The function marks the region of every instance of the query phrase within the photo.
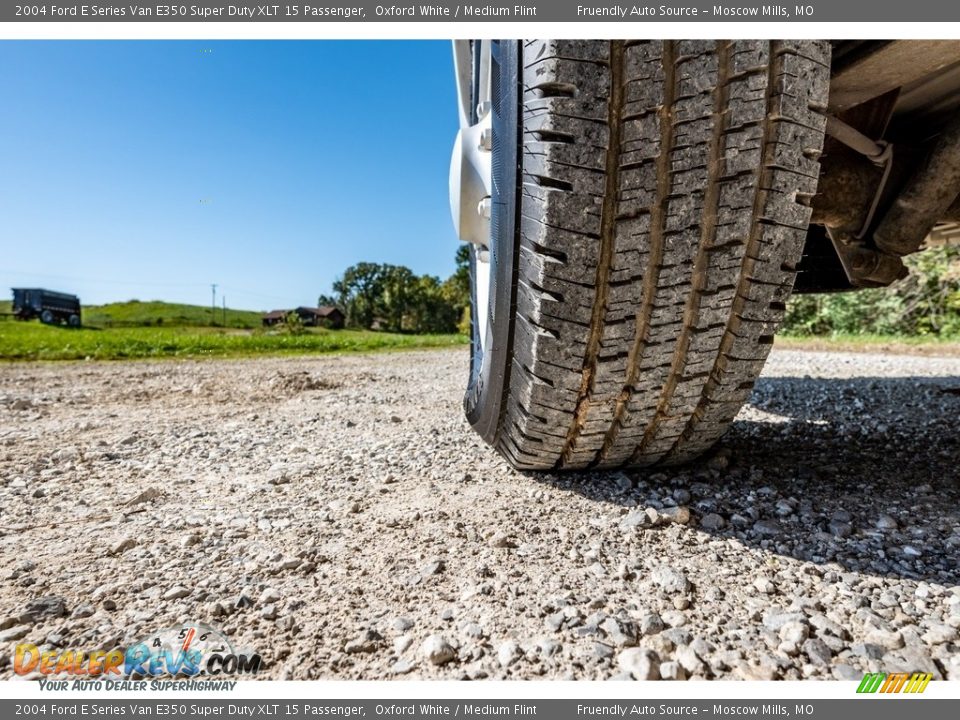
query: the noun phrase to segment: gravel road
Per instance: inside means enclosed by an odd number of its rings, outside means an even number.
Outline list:
[[[775,350],[749,404],[717,450],[694,467],[648,472],[521,475],[473,436],[459,410],[467,356],[465,350],[316,358],[54,364],[4,364],[0,377],[0,676],[11,677],[10,652],[17,641],[69,648],[113,648],[188,619],[221,627],[236,645],[262,653],[268,678],[647,678],[860,679],[864,671],[926,671],[938,678],[960,679],[960,436],[960,359]]]

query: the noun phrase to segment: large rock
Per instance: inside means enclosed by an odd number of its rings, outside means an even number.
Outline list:
[[[660,587],[667,593],[683,593],[690,589],[690,583],[686,576],[682,571],[667,565],[661,565],[652,571],[650,577],[653,582]]]
[[[421,655],[430,663],[436,665],[443,665],[455,659],[457,655],[456,650],[444,637],[434,634],[427,637],[421,647]]]
[[[624,671],[629,673],[636,680],[657,680],[661,678],[659,669],[660,665],[659,658],[656,653],[647,648],[639,647],[633,647],[620,652],[617,658],[618,666]]]

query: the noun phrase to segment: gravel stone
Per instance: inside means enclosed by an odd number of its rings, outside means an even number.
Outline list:
[[[29,601],[24,608],[23,619],[32,623],[44,618],[58,618],[67,615],[67,607],[66,602],[63,597],[52,595],[42,597]]]
[[[407,617],[396,617],[392,623],[392,628],[398,632],[403,633],[414,627],[414,621]]]
[[[675,654],[676,659],[679,663],[689,674],[694,675],[702,674],[706,669],[706,665],[697,654],[690,645],[685,645],[678,648]]]
[[[805,622],[805,615],[799,612],[775,613],[766,614],[763,619],[763,624],[766,629],[773,631],[778,632],[787,624],[798,622]]]
[[[943,679],[941,672],[928,650],[922,647],[914,646],[908,646],[894,652],[888,653],[884,656],[881,662],[888,672],[920,672],[929,673],[936,679]]]
[[[263,605],[275,603],[279,602],[282,597],[280,593],[276,588],[268,587],[263,590],[258,599],[258,604]]]
[[[819,636],[831,635],[837,638],[844,639],[848,638],[848,632],[839,624],[831,620],[821,613],[814,613],[809,616],[809,621],[810,625],[817,629]]]
[[[76,606],[70,616],[77,619],[86,618],[92,616],[95,612],[94,606],[88,603],[83,603]]]
[[[655,613],[647,613],[640,618],[639,623],[639,629],[641,634],[645,636],[656,634],[664,630],[665,626],[661,617]]]
[[[825,666],[829,665],[833,654],[829,647],[820,638],[812,638],[805,641],[802,646],[802,650],[813,665]]]
[[[516,662],[522,657],[522,653],[518,644],[512,640],[508,640],[501,644],[497,652],[498,663],[504,668],[508,667]]]
[[[792,621],[783,625],[779,631],[779,636],[782,641],[795,645],[799,645],[809,637],[809,627],[805,622],[799,621]]]
[[[774,584],[769,579],[764,577],[760,577],[753,582],[753,586],[759,593],[766,594],[771,594],[775,592],[776,588]]]
[[[109,551],[110,555],[118,555],[136,546],[136,540],[133,538],[127,537],[121,539],[112,545]]]
[[[846,664],[833,665],[832,672],[835,679],[845,681],[862,681],[864,673]]]
[[[666,521],[682,525],[689,524],[691,517],[690,510],[684,506],[675,506],[662,509],[659,511],[660,517]]]
[[[892,631],[879,628],[875,628],[866,632],[865,641],[869,643],[893,650],[904,647],[904,639],[902,633],[898,631]]]
[[[163,600],[168,601],[189,597],[191,594],[191,590],[183,586],[178,585],[169,589],[163,596]]]
[[[683,593],[690,589],[690,583],[685,574],[681,571],[675,568],[665,565],[661,565],[651,572],[650,579],[667,593]]]
[[[650,518],[645,510],[639,510],[628,513],[620,522],[619,526],[625,530],[650,527],[652,524]]]
[[[762,536],[774,537],[779,536],[782,532],[782,527],[779,522],[772,520],[760,520],[753,524],[753,532]]]
[[[409,635],[401,635],[394,639],[393,646],[394,652],[398,655],[402,654],[413,644],[413,637]]]
[[[887,651],[883,646],[870,643],[858,642],[860,643],[853,643],[850,647],[850,652],[858,657],[870,660],[880,660]]]
[[[878,518],[875,524],[878,529],[885,530],[894,530],[898,529],[899,525],[896,519],[890,515],[886,514],[881,514]]]
[[[686,680],[688,676],[686,671],[682,665],[676,661],[668,661],[660,664],[659,669],[660,675],[662,680]]]
[[[941,623],[930,623],[927,630],[922,636],[922,641],[929,645],[940,645],[956,641],[958,636],[957,629]]]
[[[636,680],[660,680],[659,659],[656,653],[647,648],[633,647],[620,652],[617,657],[617,663],[620,669],[628,673]]]
[[[457,652],[442,636],[434,634],[426,638],[421,647],[421,654],[427,661],[434,665],[443,665],[453,660],[457,657]]]
[[[718,531],[726,527],[726,520],[721,516],[715,513],[708,513],[701,518],[699,524],[701,528],[710,531]]]

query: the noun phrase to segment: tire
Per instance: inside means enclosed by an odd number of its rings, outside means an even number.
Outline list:
[[[819,171],[829,80],[829,43],[816,41],[558,41],[499,42],[498,62],[493,63],[493,175],[489,327],[474,327],[473,359],[465,406],[470,423],[517,468],[554,470],[680,464],[700,455],[720,438],[746,400],[761,370],[784,312],[804,243]],[[480,333],[486,333],[486,351],[478,353]]]
[[[47,324],[52,324],[55,319],[54,314],[49,310],[43,310],[40,315],[40,319],[42,323]]]
[[[68,326],[73,328],[77,328],[81,326],[81,321],[80,317],[76,314],[71,314],[68,319]]]

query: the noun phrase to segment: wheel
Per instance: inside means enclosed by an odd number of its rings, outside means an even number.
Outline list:
[[[68,326],[75,328],[80,327],[81,323],[81,320],[78,314],[71,314],[68,319]]]
[[[766,358],[785,309],[804,242],[819,171],[829,79],[829,44],[816,41],[558,41],[474,42],[472,102],[476,109],[461,137],[487,122],[492,131],[489,202],[476,205],[481,217],[489,207],[488,234],[471,236],[474,313],[471,372],[464,405],[469,421],[482,436],[520,469],[571,469],[682,463],[702,453],[718,440],[746,400]]]
[[[40,319],[42,323],[47,324],[52,324],[55,319],[54,314],[49,310],[43,310],[40,315]]]

